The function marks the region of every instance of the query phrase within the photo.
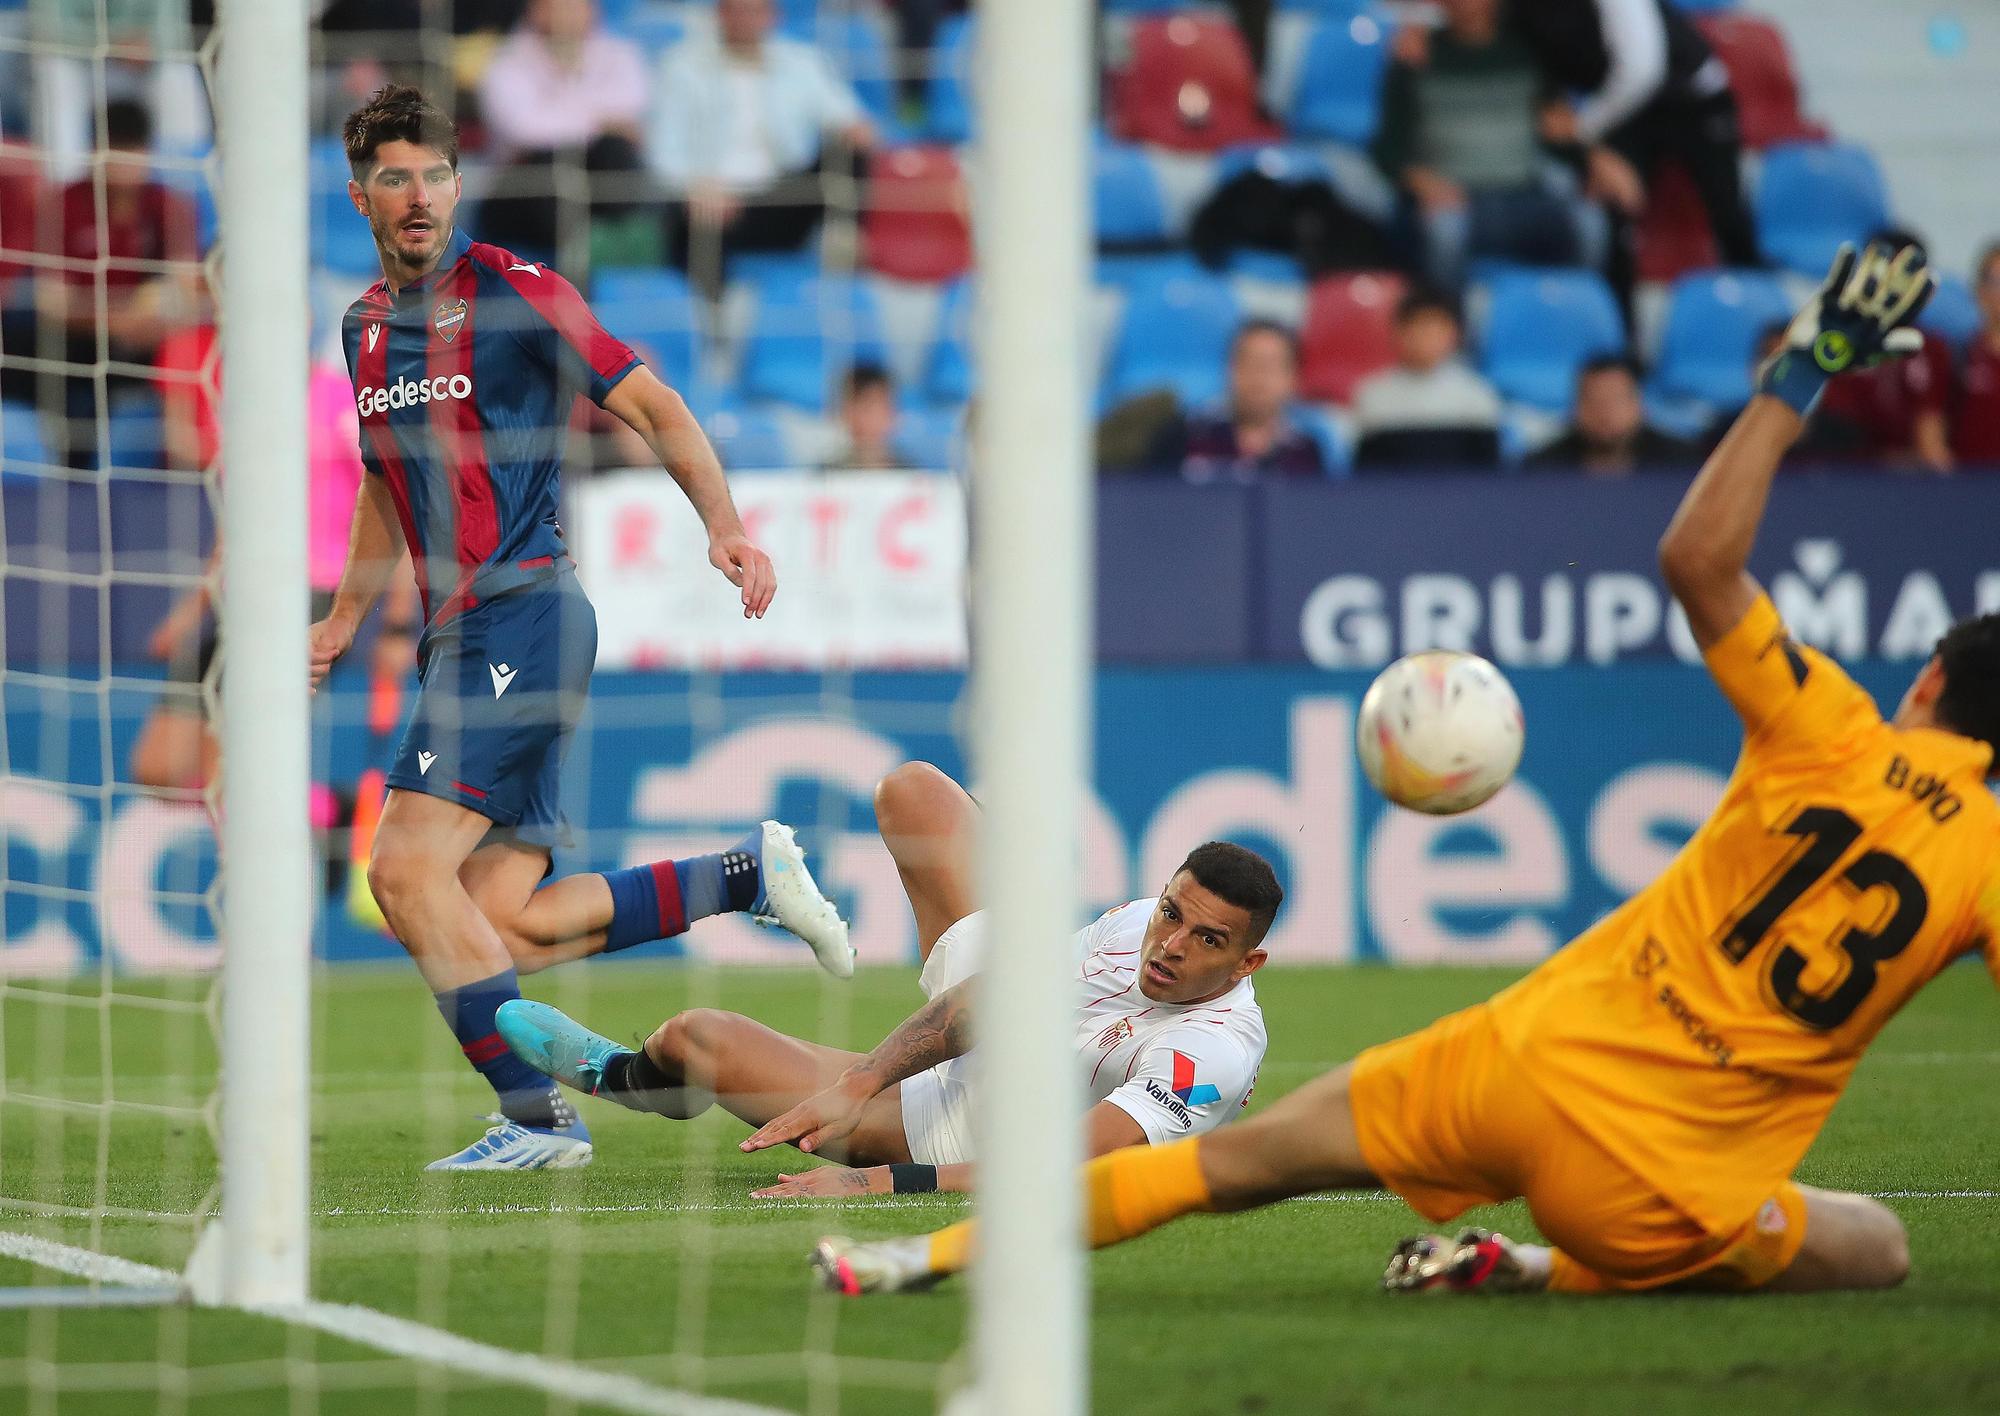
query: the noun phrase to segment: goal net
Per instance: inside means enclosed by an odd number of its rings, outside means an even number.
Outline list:
[[[804,1256],[821,1233],[914,1233],[965,1213],[963,1197],[913,1196],[831,1210],[752,1198],[802,1157],[738,1153],[744,1128],[718,1110],[682,1123],[585,1102],[597,1158],[583,1170],[434,1176],[422,1167],[476,1139],[493,1104],[374,905],[365,872],[388,765],[417,687],[410,657],[372,623],[309,706],[308,782],[259,782],[291,729],[247,692],[262,644],[304,657],[304,629],[261,624],[251,575],[294,576],[301,557],[323,608],[328,516],[345,525],[354,424],[338,320],[381,271],[347,195],[339,118],[385,81],[418,82],[463,119],[466,229],[570,275],[607,325],[685,395],[725,461],[744,520],[781,573],[773,616],[746,627],[682,494],[584,403],[569,427],[564,527],[601,622],[592,702],[563,773],[573,840],[555,854],[557,876],[717,851],[769,816],[797,826],[819,880],[850,919],[862,966],[852,983],[826,979],[793,940],[731,915],[669,941],[524,977],[522,989],[626,1043],[687,1008],[726,1008],[811,1041],[864,1052],[916,1005],[914,924],[873,824],[873,783],[910,757],[970,781],[964,401],[970,392],[969,40],[964,19],[908,34],[872,4],[778,5],[777,34],[818,54],[852,97],[856,142],[750,200],[765,238],[739,250],[693,217],[660,146],[660,74],[739,4],[553,0],[513,5],[54,0],[0,10],[0,592],[0,889],[0,1409],[28,1412],[933,1411],[974,1381],[967,1288],[916,1309],[845,1307],[809,1286]],[[550,55],[632,74],[641,108],[568,129],[518,79]],[[267,792],[309,815],[309,850],[247,837]],[[244,296],[294,223],[297,302]],[[245,506],[275,508],[291,565],[238,549]],[[268,400],[300,415],[268,457],[241,452]],[[306,925],[246,940],[244,921],[278,917],[303,876]],[[308,329],[303,387],[276,387],[277,358]],[[265,38],[312,15],[309,65]],[[300,1028],[253,1014],[296,1017],[311,1037],[306,1082],[286,1098]],[[258,117],[231,110],[254,85],[254,62],[272,66]],[[305,1192],[287,1216],[288,1156],[309,1155]],[[230,153],[265,169],[223,190]]]

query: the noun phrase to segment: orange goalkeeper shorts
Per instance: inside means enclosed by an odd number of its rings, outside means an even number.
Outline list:
[[[1352,1065],[1350,1103],[1361,1152],[1382,1182],[1427,1218],[1441,1224],[1478,1205],[1525,1197],[1535,1223],[1551,1243],[1611,1288],[1637,1290],[1671,1286],[1748,1290],[1765,1284],[1791,1264],[1805,1235],[1804,1196],[1787,1180],[1739,1228],[1720,1234],[1702,1226],[1611,1155],[1551,1104],[1497,1037],[1489,1005],[1483,1004],[1446,1017],[1416,1033],[1363,1052]]]

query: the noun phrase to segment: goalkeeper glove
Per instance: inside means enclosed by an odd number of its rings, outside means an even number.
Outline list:
[[[1850,369],[1872,367],[1888,359],[1909,355],[1922,348],[1922,334],[1911,326],[1937,286],[1935,276],[1925,268],[1923,252],[1913,245],[1899,251],[1871,242],[1858,258],[1852,245],[1842,244],[1824,283],[1787,327],[1782,345],[1757,373],[1757,391],[1778,398],[1803,416],[1809,413],[1831,377]]]

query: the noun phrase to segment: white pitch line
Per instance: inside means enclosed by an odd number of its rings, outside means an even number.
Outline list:
[[[362,1306],[309,1300],[301,1304],[255,1305],[244,1311],[317,1330],[391,1354],[452,1369],[480,1378],[534,1388],[577,1404],[595,1404],[639,1416],[788,1416],[777,1408],[665,1389],[625,1374],[494,1346]],[[14,1258],[94,1282],[137,1287],[179,1287],[183,1276],[172,1271],[30,1235],[0,1230],[0,1257]]]

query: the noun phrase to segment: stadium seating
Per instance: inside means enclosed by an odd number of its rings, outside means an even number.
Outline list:
[[[948,146],[887,148],[872,157],[862,227],[864,262],[873,270],[903,280],[934,282],[957,278],[970,268],[972,257],[971,235],[964,183],[956,157]]]
[[[881,19],[873,14],[850,14],[829,12],[823,14],[804,36],[826,54],[833,66],[851,84],[874,124],[893,135],[899,132],[901,124],[897,108],[896,76],[893,55]]]
[[[1751,387],[1751,364],[1758,336],[1769,325],[1786,321],[1794,311],[1781,277],[1762,271],[1724,271],[1684,276],[1672,287],[1665,326],[1649,391],[1658,398],[1699,404],[1716,411],[1735,409],[1747,401]]]
[[[1551,412],[1565,412],[1571,407],[1577,369],[1591,357],[1622,352],[1628,344],[1622,318],[1612,292],[1599,274],[1584,270],[1513,269],[1493,274],[1488,285],[1490,300],[1483,337],[1482,369],[1504,398]]]
[[[970,94],[970,68],[975,29],[972,16],[958,15],[947,18],[938,29],[930,58],[932,66],[926,84],[926,130],[932,142],[959,144],[972,140],[974,119]]]
[[[1150,143],[1178,151],[1213,152],[1238,144],[1274,139],[1279,133],[1258,111],[1256,72],[1242,34],[1228,18],[1179,14],[1141,20],[1132,27],[1130,58],[1112,74],[1109,104],[1114,132],[1125,140]]]
[[[847,368],[857,362],[888,363],[879,310],[867,283],[849,278],[823,277],[807,281],[787,298],[761,298],[748,339],[740,383],[743,396],[754,401],[783,404],[818,412],[826,408],[834,383]]]
[[[599,273],[593,287],[593,303],[611,334],[639,348],[664,381],[683,390],[699,382],[702,323],[700,303],[685,277],[672,270],[609,270]]]
[[[963,428],[963,411],[956,408],[905,409],[899,416],[891,445],[904,462],[913,467],[929,470],[950,471],[960,464],[959,446]]]
[[[1324,276],[1311,286],[1301,338],[1301,396],[1317,401],[1347,404],[1359,382],[1394,362],[1394,310],[1406,287],[1402,277],[1394,274],[1365,272]]]
[[[972,377],[969,346],[972,287],[970,280],[960,280],[948,287],[939,308],[936,336],[925,357],[922,384],[923,396],[930,404],[949,407],[962,404],[971,397]]]
[[[1372,141],[1378,124],[1382,78],[1387,65],[1391,22],[1385,14],[1368,9],[1351,15],[1330,17],[1314,27],[1305,45],[1295,85],[1283,101],[1286,126],[1295,136],[1328,139],[1361,146]]]
[[[1770,21],[1749,15],[1721,14],[1706,17],[1700,25],[1727,69],[1738,106],[1743,140],[1750,147],[1761,149],[1788,142],[1824,140],[1826,128],[1803,117],[1798,82],[1783,34]]]
[[[1216,276],[1183,274],[1133,289],[1127,301],[1103,383],[1102,402],[1107,407],[1135,395],[1162,388],[1175,392],[1184,406],[1193,407],[1213,402],[1223,393],[1228,347],[1242,314],[1227,282]]]
[[[1675,0],[1679,8],[1691,14],[1708,14],[1731,11],[1736,8],[1738,0]]]
[[[310,218],[315,264],[331,270],[350,275],[380,274],[380,262],[368,225],[355,211],[346,189],[352,174],[338,138],[315,139],[310,152],[311,203]]]
[[[1808,276],[1822,276],[1841,242],[1860,240],[1889,222],[1889,211],[1881,173],[1868,151],[1852,143],[1784,144],[1765,153],[1755,203],[1760,245],[1766,260]]]
[[[1658,168],[1648,186],[1646,207],[1636,229],[1636,263],[1640,280],[1668,282],[1689,271],[1712,269],[1720,264],[1720,256],[1706,210],[1690,176],[1678,161],[1670,161]]]
[[[1096,241],[1100,247],[1161,245],[1170,238],[1165,199],[1157,173],[1143,148],[1109,141],[1099,141],[1093,152],[1093,201]]]
[[[796,464],[781,421],[768,410],[725,405],[702,418],[703,426],[724,466],[731,471],[788,468]]]
[[[35,465],[53,462],[53,457],[43,437],[38,414],[31,405],[9,402],[0,406],[0,462],[8,473],[21,473]]]

